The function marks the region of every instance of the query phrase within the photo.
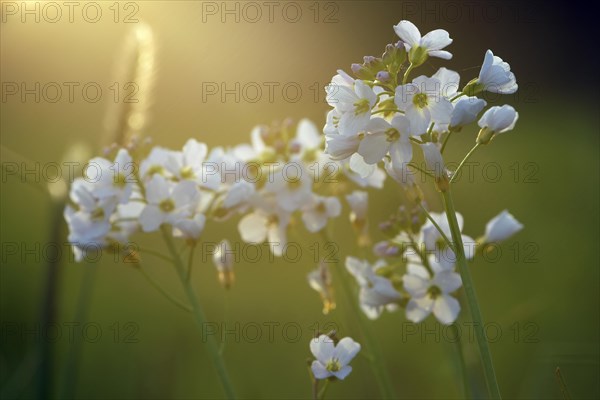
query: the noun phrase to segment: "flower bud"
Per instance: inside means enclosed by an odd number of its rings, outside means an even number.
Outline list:
[[[373,80],[374,76],[374,75],[369,69],[364,67],[363,65],[355,63],[351,65],[351,69],[353,73],[358,79],[367,80]]]
[[[523,229],[523,225],[518,221],[506,210],[502,211],[502,212],[487,223],[484,238],[484,243],[495,243],[506,240],[511,236]]]
[[[496,135],[513,129],[518,119],[519,115],[511,105],[504,105],[500,107],[496,106],[492,107],[486,111],[478,122],[478,125],[482,128],[479,133],[477,139],[477,143],[482,144],[488,144]]]
[[[376,79],[381,82],[383,83],[387,83],[391,81],[391,76],[389,72],[385,71],[379,71],[376,75]]]

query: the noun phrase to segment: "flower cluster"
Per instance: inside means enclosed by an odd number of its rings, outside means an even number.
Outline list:
[[[431,220],[427,219],[418,208],[409,211],[402,205],[397,212],[380,225],[380,230],[390,238],[373,245],[373,254],[379,259],[374,263],[348,256],[345,265],[349,273],[354,276],[359,287],[359,300],[361,308],[370,319],[377,319],[384,310],[393,311],[405,307],[406,318],[415,323],[421,322],[432,313],[440,323],[448,325],[456,321],[460,311],[460,304],[453,295],[462,285],[461,277],[456,271],[456,251],[443,239],[451,236],[450,230],[445,213],[429,213]],[[486,226],[485,233],[478,241],[463,234],[462,239],[465,254],[470,260],[488,244],[502,242],[522,229],[522,225],[506,210],[492,219]],[[461,231],[463,226],[462,214],[456,214]]]
[[[442,324],[453,324],[460,311],[460,303],[453,295],[462,285],[461,277],[456,271],[457,256],[448,217],[445,213],[427,213],[422,192],[413,179],[415,169],[435,179],[436,188],[441,192],[447,192],[455,172],[446,170],[443,153],[450,136],[476,121],[481,129],[475,140],[476,147],[487,144],[497,135],[514,128],[519,114],[509,105],[491,107],[483,112],[488,103],[478,96],[485,91],[504,94],[514,93],[518,87],[509,65],[490,51],[486,52],[479,76],[469,81],[461,90],[459,73],[442,67],[430,76],[420,75],[411,79],[411,73],[431,57],[449,60],[453,55],[444,49],[453,42],[447,31],[439,29],[423,35],[410,21],[400,21],[394,28],[401,41],[387,45],[382,57],[366,56],[362,64],[352,64],[352,76],[340,69],[327,88],[328,102],[331,107],[324,130],[326,137],[326,152],[334,159],[347,161],[350,168],[365,179],[382,163],[389,175],[406,189],[409,201],[417,206],[408,213],[403,207],[381,227],[391,238],[375,245],[374,252],[379,259],[374,263],[352,257],[346,258],[346,269],[358,282],[360,307],[370,319],[375,319],[386,309],[391,311],[404,306],[408,320],[418,323],[432,313]],[[461,237],[466,259],[472,259],[481,244],[503,240],[520,230],[523,226],[505,211],[488,223],[485,235],[477,242],[465,235]],[[428,169],[423,171],[412,160],[420,152]],[[463,217],[457,213],[458,228],[462,231]]]
[[[326,151],[335,160],[347,160],[351,169],[364,178],[375,172],[377,164],[383,161],[387,172],[396,180],[405,185],[413,183],[408,169],[415,153],[420,147],[429,169],[436,171],[436,179],[445,179],[447,175],[441,153],[444,143],[451,134],[476,121],[478,116],[487,105],[486,101],[476,96],[484,91],[496,93],[514,93],[518,88],[515,77],[508,64],[488,50],[478,77],[471,80],[460,90],[460,77],[457,72],[441,67],[431,76],[421,75],[409,80],[412,71],[431,57],[450,59],[452,54],[443,49],[453,42],[448,33],[440,29],[428,33],[422,37],[418,29],[408,21],[401,21],[394,28],[401,40],[396,43],[387,45],[382,57],[366,56],[362,64],[353,64],[351,68],[354,77],[341,70],[333,78],[330,85],[326,88],[328,102],[333,108],[328,114],[324,131],[326,135]],[[476,143],[487,144],[496,135],[513,129],[519,114],[509,105],[491,107],[477,120],[481,130]]]
[[[365,232],[368,192],[352,189],[382,188],[386,172],[379,168],[366,179],[349,169],[348,162],[331,159],[323,150],[323,136],[311,121],[304,119],[295,127],[288,121],[270,126],[258,126],[251,131],[251,143],[228,148],[216,147],[209,152],[207,145],[194,139],[188,140],[180,151],[157,146],[152,147],[146,142],[134,142],[126,148],[114,148],[106,152],[115,156],[111,159],[98,157],[89,161],[84,177],[76,179],[71,188],[70,202],[64,213],[69,227],[69,239],[78,260],[83,260],[87,251],[117,247],[127,243],[132,234],[139,231],[147,233],[169,228],[172,235],[192,243],[197,242],[208,220],[223,221],[236,215],[241,215],[238,226],[241,239],[247,243],[262,243],[266,241],[274,255],[281,256],[287,245],[287,233],[297,217],[311,234],[323,230],[330,220],[339,216],[342,210],[341,198],[346,196],[351,212],[351,218],[359,233]],[[215,254],[214,260],[222,283],[228,287],[233,280],[230,243],[223,240]]]

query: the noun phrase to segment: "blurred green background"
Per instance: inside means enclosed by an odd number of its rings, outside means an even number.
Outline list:
[[[453,61],[431,61],[418,72],[430,74],[442,65],[460,72],[464,83],[476,75],[487,48],[510,63],[521,88],[519,94],[490,100],[514,105],[521,115],[516,128],[477,153],[471,161],[480,162],[471,181],[464,181],[453,191],[458,210],[466,216],[465,233],[477,238],[488,220],[507,207],[526,228],[503,246],[498,262],[476,261],[472,267],[484,319],[503,331],[491,346],[502,393],[507,398],[563,398],[553,371],[560,367],[573,398],[599,398],[598,141],[597,55],[588,55],[585,37],[593,37],[585,8],[549,8],[545,3],[341,1],[277,3],[271,23],[264,5],[261,18],[253,24],[254,11],[237,2],[141,1],[118,4],[120,15],[116,23],[112,2],[97,2],[104,15],[97,23],[86,22],[76,8],[72,24],[65,13],[58,23],[47,22],[51,11],[37,23],[31,15],[25,21],[2,1],[0,66],[3,89],[0,124],[3,162],[14,162],[17,153],[34,163],[60,162],[68,146],[80,141],[96,147],[108,144],[102,121],[113,104],[110,89],[124,38],[135,25],[122,22],[129,13],[150,25],[156,41],[156,85],[150,94],[152,105],[145,134],[161,145],[178,148],[191,136],[214,146],[246,142],[252,126],[289,117],[297,120],[306,116],[322,127],[327,109],[322,89],[339,68],[347,69],[365,55],[380,55],[387,43],[398,41],[391,27],[403,18],[413,21],[423,33],[439,27],[451,32]],[[108,258],[89,266],[68,262],[66,246],[62,246],[56,322],[60,328],[50,369],[55,379],[50,397],[57,396],[70,348],[81,345],[77,379],[68,383],[77,398],[217,398],[223,395],[192,318],[165,300],[133,268]],[[319,240],[298,229],[289,238],[304,244],[301,262],[242,262],[236,266],[236,285],[227,292],[218,283],[212,262],[198,263],[192,279],[211,322],[233,329],[239,323],[240,339],[228,334],[224,352],[238,394],[244,398],[309,398],[311,390],[307,372],[308,343],[316,327],[335,322],[341,335],[362,341],[356,319],[339,289],[337,310],[323,317],[319,296],[306,284],[306,274],[315,267],[309,244]],[[37,351],[46,338],[29,332],[39,325],[48,266],[41,254],[11,254],[9,246],[44,249],[49,240],[52,211],[51,199],[17,177],[3,175],[1,195],[2,240],[0,385],[3,397],[35,398],[40,362]],[[400,398],[460,398],[460,377],[455,361],[455,347],[444,336],[431,319],[415,328],[399,313],[388,313],[371,323]],[[105,90],[99,102],[86,102],[77,89],[72,104],[64,96],[55,103],[6,95],[6,82],[42,82],[96,82]],[[366,358],[358,356],[348,379],[329,388],[328,398],[378,398],[379,392]],[[203,97],[203,83],[278,83],[272,103],[265,94],[255,103],[216,96]],[[384,192],[372,192],[370,210],[372,233],[378,239],[377,222],[386,218],[402,200],[402,192],[388,180]],[[183,298],[173,267],[147,255],[143,260],[150,273]],[[339,259],[358,254],[348,221],[342,216],[335,221],[334,238],[340,247]],[[233,220],[223,224],[209,223],[203,236],[206,241],[240,240]],[[474,143],[475,128],[456,134],[449,146],[450,159],[457,162]],[[68,325],[75,322],[81,291],[91,300],[84,322],[91,323],[86,340],[78,327],[70,341]],[[292,82],[303,91],[297,102],[287,101],[280,88]],[[158,237],[138,235],[132,238],[147,247],[163,248]],[[467,340],[468,361],[476,370],[475,343]],[[443,209],[434,191],[427,192],[431,210]],[[239,23],[231,14],[222,22],[223,7],[239,10]],[[262,326],[262,338],[251,344],[255,324]],[[278,323],[271,341],[266,324]],[[289,22],[298,8],[303,13],[298,22]],[[66,241],[66,228],[61,226],[61,241]],[[215,6],[217,15],[202,13]],[[483,166],[496,162],[486,175]],[[503,176],[493,178],[497,165]]]

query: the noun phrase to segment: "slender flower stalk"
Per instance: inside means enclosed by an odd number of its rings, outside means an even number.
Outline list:
[[[481,145],[477,142],[473,147],[462,160],[450,179],[450,183],[453,183],[456,179],[459,174],[459,173],[463,166],[466,162],[474,153],[479,147]]]
[[[500,393],[495,373],[491,354],[488,343],[485,336],[483,320],[469,268],[466,258],[460,228],[457,219],[450,188],[442,193],[447,217],[454,243],[456,243],[455,249],[456,259],[472,318],[474,323],[474,327],[487,386],[490,397],[494,399],[501,399]]]
[[[346,297],[352,308],[352,314],[358,316],[358,321],[359,327],[364,338],[365,351],[371,356],[369,360],[381,393],[382,397],[388,399],[397,398],[391,378],[388,371],[385,367],[381,349],[373,336],[369,322],[356,301],[357,297],[353,291],[348,280],[347,272],[336,262],[333,269],[337,272],[337,279],[340,283]],[[329,242],[327,235],[324,233],[325,243]]]
[[[161,228],[167,247],[173,259],[178,274],[189,301],[192,306],[192,310],[197,323],[201,328],[206,322],[206,317],[201,307],[196,294],[190,282],[187,278],[187,271],[181,259],[169,232],[168,228],[163,225]],[[236,398],[235,392],[226,368],[225,363],[215,339],[212,336],[206,339],[206,348],[211,358],[217,372],[221,384],[228,399],[232,399]]]

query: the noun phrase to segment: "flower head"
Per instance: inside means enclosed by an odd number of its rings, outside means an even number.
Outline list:
[[[485,243],[496,243],[507,239],[511,236],[523,229],[523,224],[516,220],[513,215],[506,210],[505,210],[492,219],[487,223],[484,237]]]
[[[428,56],[437,57],[448,60],[452,58],[452,54],[442,49],[451,44],[453,40],[449,37],[449,33],[442,29],[436,29],[422,36],[417,27],[409,21],[403,20],[393,27],[395,32],[405,44],[406,49],[409,53],[409,59],[413,64],[418,65],[422,64],[426,60]]]
[[[336,345],[328,335],[322,335],[311,340],[310,345],[310,349],[316,360],[312,362],[311,369],[316,379],[326,379],[332,377],[342,380],[345,379],[352,370],[352,366],[348,365],[360,350],[362,346],[349,337],[342,338]]]

